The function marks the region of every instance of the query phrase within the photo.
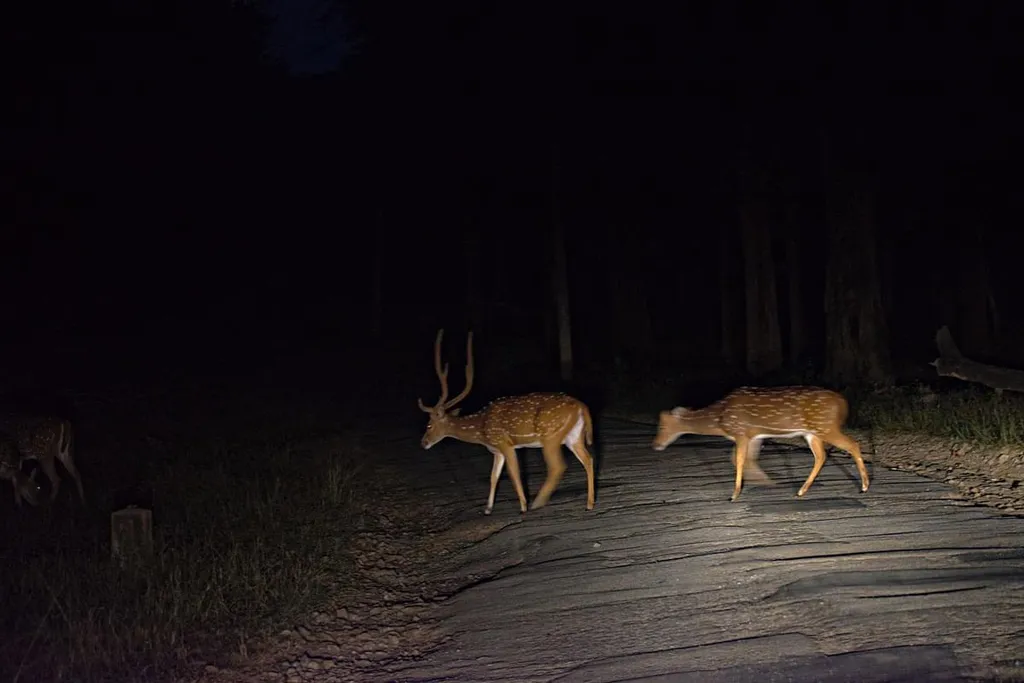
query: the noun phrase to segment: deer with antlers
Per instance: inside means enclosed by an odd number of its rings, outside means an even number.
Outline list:
[[[458,408],[452,408],[469,395],[473,382],[472,331],[467,338],[466,384],[462,392],[452,399],[448,399],[448,364],[441,364],[441,346],[444,330],[437,332],[434,349],[434,367],[441,386],[441,397],[433,407],[428,407],[418,398],[419,408],[431,416],[421,443],[423,448],[428,449],[447,437],[485,446],[493,455],[489,494],[485,514],[492,513],[498,479],[506,465],[520,503],[522,513],[527,512],[527,502],[522,484],[516,450],[523,448],[541,448],[547,469],[546,480],[529,509],[534,510],[546,505],[567,468],[560,448],[566,445],[584,467],[587,477],[587,510],[593,509],[595,498],[594,462],[585,445],[593,443],[593,428],[589,409],[583,402],[563,393],[534,393],[497,399],[474,414],[460,417]]]

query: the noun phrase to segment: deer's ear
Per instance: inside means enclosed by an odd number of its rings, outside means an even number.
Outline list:
[[[448,410],[448,415],[455,417],[459,416],[461,409],[462,408],[455,408],[449,411]]]
[[[682,407],[676,407],[672,409],[671,414],[674,417],[678,418],[682,418],[686,416],[690,412],[688,408]]]

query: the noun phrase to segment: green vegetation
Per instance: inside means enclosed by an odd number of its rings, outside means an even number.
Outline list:
[[[243,650],[248,639],[288,625],[322,602],[333,584],[345,579],[350,565],[345,552],[348,536],[357,527],[362,456],[356,440],[342,436],[299,439],[295,424],[264,422],[240,438],[213,438],[179,424],[178,432],[167,439],[167,423],[159,445],[135,451],[143,459],[154,518],[155,554],[146,567],[121,569],[110,559],[109,534],[110,491],[119,474],[98,472],[102,467],[140,467],[121,455],[103,459],[101,452],[82,450],[79,459],[90,504],[86,511],[63,488],[55,506],[16,510],[10,502],[2,517],[0,604],[4,607],[0,625],[0,679],[22,681],[158,680],[171,677],[190,658],[216,659],[218,653]]]
[[[1010,393],[998,394],[992,390],[972,387],[954,391],[934,392],[921,384],[907,387],[882,391],[845,391],[851,404],[851,425],[856,427],[925,434],[981,444],[1024,446],[1024,403],[1018,395]]]

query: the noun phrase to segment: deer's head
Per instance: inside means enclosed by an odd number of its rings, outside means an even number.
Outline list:
[[[19,493],[23,499],[33,506],[38,505],[41,493],[41,488],[36,478],[39,469],[33,469],[30,475],[22,477],[18,485]]]
[[[441,395],[437,403],[432,407],[425,406],[422,399],[418,399],[419,408],[430,416],[427,428],[421,441],[422,447],[427,450],[450,434],[451,418],[457,417],[459,413],[459,408],[451,409],[466,397],[472,388],[473,377],[472,332],[468,333],[467,346],[466,385],[462,392],[451,400],[447,400],[448,394],[448,364],[441,365],[441,344],[444,330],[440,329],[435,340],[434,357],[435,370],[441,385]]]
[[[690,415],[693,411],[684,407],[676,407],[669,411],[662,411],[659,415],[659,424],[657,434],[652,444],[652,448],[657,451],[663,451],[682,435],[688,433]]]

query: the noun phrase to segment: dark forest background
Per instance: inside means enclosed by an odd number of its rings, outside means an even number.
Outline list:
[[[124,680],[244,657],[252,634],[280,634],[319,612],[344,581],[358,581],[356,534],[375,529],[393,539],[456,511],[404,483],[420,476],[413,459],[444,458],[455,496],[477,497],[488,475],[480,447],[450,445],[426,454],[417,445],[426,420],[415,399],[434,404],[439,390],[431,356],[436,330],[443,326],[453,394],[462,389],[466,329],[475,330],[476,380],[465,413],[502,394],[568,389],[599,416],[653,419],[664,407],[708,403],[739,384],[822,383],[848,392],[852,427],[909,432],[1016,449],[1024,439],[1020,401],[936,376],[936,330],[946,324],[965,355],[1024,370],[1024,312],[1018,283],[1022,200],[1019,98],[1024,4],[972,2],[678,3],[265,0],[97,0],[87,3],[20,3],[0,20],[6,106],[0,108],[0,409],[70,418],[86,499],[81,506],[67,477],[55,501],[1,512],[0,679]],[[111,512],[152,510],[155,561],[142,580],[111,560]]]
[[[464,330],[475,329],[481,391],[551,387],[559,383],[555,267],[559,241],[565,250],[575,376],[643,375],[647,379],[701,372],[764,380],[799,369],[841,386],[921,376],[935,355],[934,331],[947,323],[966,355],[995,363],[1024,367],[1024,319],[1018,281],[1021,137],[1013,96],[1021,71],[1021,10],[1013,3],[605,3],[300,3],[319,17],[295,29],[284,4],[181,1],[20,6],[3,30],[12,70],[4,138],[2,263],[4,380],[8,386],[116,383],[196,372],[255,377],[269,367],[300,358],[322,384],[346,391],[388,385],[404,396],[435,391],[429,356],[434,330],[447,327],[451,354],[461,354]],[[307,52],[305,63],[283,48],[286,27]]]

